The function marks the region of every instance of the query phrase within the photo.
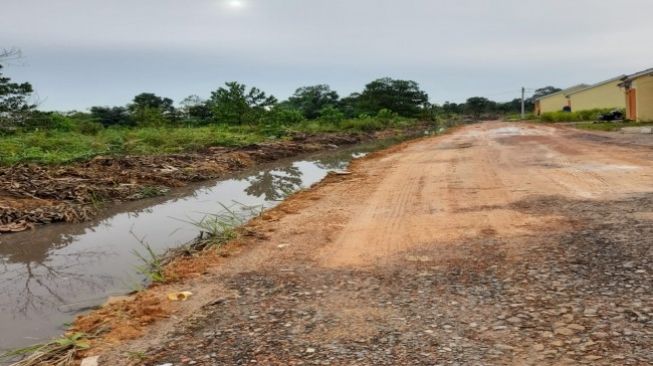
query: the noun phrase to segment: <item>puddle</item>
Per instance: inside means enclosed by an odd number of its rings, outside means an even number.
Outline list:
[[[0,351],[28,345],[59,335],[77,314],[100,304],[109,296],[123,294],[138,288],[144,282],[136,268],[140,263],[132,251],[144,249],[135,237],[142,238],[159,253],[190,241],[198,235],[198,229],[186,221],[198,221],[208,214],[221,212],[223,205],[232,206],[234,202],[248,206],[272,207],[292,193],[322,180],[328,172],[346,168],[351,159],[362,156],[366,153],[399,142],[395,139],[281,161],[233,176],[229,179],[189,187],[175,191],[166,197],[122,204],[105,212],[102,216],[93,221],[80,224],[58,224],[41,227],[36,230],[0,237],[0,335]]]

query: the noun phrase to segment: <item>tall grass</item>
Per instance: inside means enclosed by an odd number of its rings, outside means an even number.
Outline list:
[[[597,121],[600,115],[611,112],[614,109],[591,109],[593,110],[588,110],[573,112],[566,112],[562,111],[556,112],[549,112],[541,114],[540,119],[543,122],[572,122],[593,121]]]
[[[9,135],[0,135],[0,165],[12,165],[18,163],[61,164],[88,159],[100,155],[149,155],[200,151],[209,147],[220,146],[234,147],[257,143],[270,139],[284,138],[293,132],[316,133],[345,132],[368,132],[394,127],[409,126],[417,121],[392,117],[391,121],[375,117],[362,117],[355,119],[349,119],[338,122],[314,121],[305,121],[288,126],[275,124],[252,126],[215,125],[191,127],[120,127],[102,128],[91,133],[85,133],[75,130],[48,130],[16,133]]]

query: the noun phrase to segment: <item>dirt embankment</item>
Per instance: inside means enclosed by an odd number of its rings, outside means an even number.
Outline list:
[[[101,203],[109,201],[134,200],[163,194],[171,188],[183,186],[188,183],[223,177],[227,173],[246,169],[256,164],[315,151],[401,134],[401,131],[387,131],[374,134],[330,134],[311,136],[297,135],[290,141],[273,142],[237,148],[210,148],[199,153],[195,153],[148,156],[97,157],[89,161],[62,166],[42,166],[25,164],[0,168],[0,234],[26,230],[37,224],[46,224],[56,222],[77,222],[84,221],[93,216]]]
[[[597,139],[570,129],[524,124],[488,123],[463,128],[450,135],[409,142],[354,162],[349,176],[332,176],[308,191],[301,192],[249,224],[241,237],[218,252],[178,260],[167,269],[179,280],[141,292],[135,299],[119,302],[78,320],[76,329],[89,332],[105,327],[107,334],[88,355],[104,350],[100,364],[188,365],[241,364],[423,365],[442,364],[527,365],[647,365],[653,363],[653,284],[649,278],[653,270],[653,158],[651,150],[619,138]],[[166,300],[168,291],[191,291],[194,295],[183,304]]]

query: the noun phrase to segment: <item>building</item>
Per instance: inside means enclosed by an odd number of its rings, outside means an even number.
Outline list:
[[[625,91],[624,99],[626,106],[626,118],[635,121],[653,122],[653,69],[649,69],[644,71],[627,76],[620,85]]]
[[[535,101],[535,114],[540,115],[543,113],[563,111],[565,107],[569,107],[568,101],[566,95],[572,92],[588,87],[589,86],[585,84],[581,84],[576,86],[568,88],[564,90],[537,98]]]
[[[621,74],[620,76],[607,80],[573,91],[565,93],[572,112],[587,110],[598,109],[626,109],[626,103],[623,90],[619,86],[627,76]]]

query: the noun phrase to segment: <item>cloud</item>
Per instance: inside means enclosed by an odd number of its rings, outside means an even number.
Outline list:
[[[564,86],[582,81],[590,82],[652,66],[653,50],[646,46],[653,28],[648,16],[653,8],[650,0],[625,0],[618,2],[543,0],[460,0],[455,2],[435,0],[240,0],[241,6],[229,6],[232,0],[114,0],[109,2],[97,0],[3,0],[3,21],[0,25],[0,45],[22,47],[29,66],[8,70],[12,75],[32,82],[47,99],[46,108],[85,108],[92,104],[122,103],[139,91],[148,90],[177,98],[183,91],[200,93],[227,80],[243,80],[265,88],[284,98],[296,86],[317,82],[329,83],[343,94],[361,88],[363,83],[377,76],[411,77],[422,83],[435,100],[460,100],[472,95],[492,94],[499,91],[553,84]]]

